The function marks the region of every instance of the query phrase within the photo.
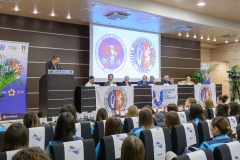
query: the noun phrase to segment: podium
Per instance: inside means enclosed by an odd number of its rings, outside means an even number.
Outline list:
[[[72,70],[50,70],[49,69],[48,74],[43,75],[40,79],[39,84],[39,108],[40,116],[43,117],[47,117],[49,118],[54,116],[58,116],[61,108],[64,104],[74,104],[74,93],[75,89],[74,74]]]

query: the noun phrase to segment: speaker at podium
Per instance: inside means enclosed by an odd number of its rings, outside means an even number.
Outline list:
[[[40,116],[43,117],[47,117],[49,118],[54,116],[58,116],[61,108],[64,104],[74,104],[74,94],[75,88],[74,75],[74,71],[72,70],[48,70],[48,73],[44,75],[40,78],[39,85],[39,108]]]

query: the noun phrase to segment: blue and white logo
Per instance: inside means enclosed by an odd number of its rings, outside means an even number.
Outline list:
[[[81,149],[79,148],[73,147],[75,146],[70,146],[69,150],[67,151],[73,152],[75,154],[79,154]]]
[[[0,51],[3,51],[5,49],[5,45],[0,44]]]
[[[159,92],[159,97],[157,97],[156,93],[153,89],[153,99],[152,100],[156,106],[161,106],[161,105],[163,102],[163,90]]]
[[[187,131],[191,133],[193,133],[193,130],[191,128],[187,127]]]
[[[160,148],[163,148],[165,146],[160,142],[156,142],[156,146]]]
[[[119,141],[124,141],[125,137],[124,137],[120,135],[116,135],[116,139],[121,140]]]
[[[34,134],[32,138],[38,141],[41,141],[42,139],[42,137],[41,137],[36,134]]]

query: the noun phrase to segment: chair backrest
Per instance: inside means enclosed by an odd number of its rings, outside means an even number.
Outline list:
[[[76,133],[75,135],[79,137],[83,137],[85,139],[90,139],[92,138],[91,131],[91,127],[90,122],[82,122],[80,123],[75,123],[76,129]]]
[[[204,115],[206,119],[210,119],[208,117],[208,111],[207,110],[203,110]]]
[[[145,160],[159,160],[163,159],[165,160],[165,153],[169,151],[172,151],[172,145],[170,133],[168,129],[169,128],[164,127],[162,128],[156,128],[149,130],[143,130],[140,134],[140,138],[142,141],[145,147]]]
[[[48,142],[53,140],[53,136],[54,132],[53,131],[53,127],[49,126],[44,126],[46,127],[38,127],[32,128],[28,128],[28,131],[29,147],[39,147],[43,150],[45,150],[47,146],[50,143]]]
[[[18,150],[7,151],[5,152],[0,152],[0,160],[12,160],[12,157],[19,151],[20,151],[20,149]]]
[[[223,144],[215,148],[213,153],[215,160],[239,160],[240,158],[240,151],[239,153],[240,143],[237,141],[233,142],[231,142],[229,143]]]
[[[132,117],[128,118],[125,118],[124,122],[123,133],[128,133],[134,128],[140,127],[139,126],[139,118],[137,117]]]
[[[102,120],[104,121],[96,121],[95,124],[94,128],[93,137],[95,144],[96,147],[99,142],[100,142],[101,138],[105,135],[105,124],[106,120]]]
[[[124,133],[122,134],[118,134],[110,136],[106,136],[101,139],[99,153],[98,160],[120,160],[121,154],[121,150],[122,144],[124,140],[127,136],[131,135],[135,136],[134,134],[130,133]]]
[[[4,139],[5,131],[1,132],[0,133],[0,145],[1,147]]]
[[[235,116],[229,116],[231,117],[227,117],[229,121],[231,129],[232,129],[233,133],[231,134],[235,134],[236,132],[236,128],[239,123],[239,118]]]
[[[171,137],[172,141],[172,146],[173,152],[174,152],[178,155],[182,154],[185,148],[186,147],[188,146],[199,147],[198,133],[197,128],[195,123],[186,123],[188,124],[178,125],[174,126],[172,129]]]
[[[173,160],[214,160],[213,154],[212,154],[211,150],[207,149],[203,150],[201,150],[185,154],[186,155],[181,155],[172,159]]]
[[[186,124],[188,121],[186,112],[177,112],[180,120],[181,125],[182,124]]]
[[[51,148],[51,152],[53,157],[53,160],[96,160],[95,147],[94,141],[93,139],[90,139],[86,140],[82,140],[66,142],[61,143],[57,144],[53,144]]]
[[[207,110],[208,114],[208,119],[211,119],[215,117],[215,108],[211,108],[213,109],[209,109]]]
[[[213,137],[210,130],[210,126],[211,120],[206,120],[204,121],[200,121],[197,127],[198,128],[199,140],[199,144],[200,144],[205,141],[210,141]]]

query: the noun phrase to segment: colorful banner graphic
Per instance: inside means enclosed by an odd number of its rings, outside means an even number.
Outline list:
[[[0,115],[0,119],[5,120],[10,120],[23,118],[24,113],[25,114],[27,106],[27,93],[26,95],[27,89],[27,70],[28,52],[28,48],[29,44],[25,43],[5,41],[0,41]]]
[[[194,88],[195,98],[199,104],[203,105],[203,103],[205,100],[206,99],[211,98],[213,101],[215,105],[216,103],[216,88],[215,84],[206,85],[198,84],[199,85],[194,85]]]
[[[127,108],[131,105],[133,105],[133,99],[134,101],[133,94],[133,86],[121,86],[123,87],[117,86],[103,86],[105,87],[96,86],[96,109],[105,108],[110,116],[114,115],[115,114],[115,110],[122,110],[129,109]]]
[[[156,107],[165,106],[169,104],[169,103],[173,103],[177,104],[178,100],[178,89],[177,85],[170,85],[166,86],[162,85],[153,85],[152,88],[152,104],[153,108],[155,105]]]

